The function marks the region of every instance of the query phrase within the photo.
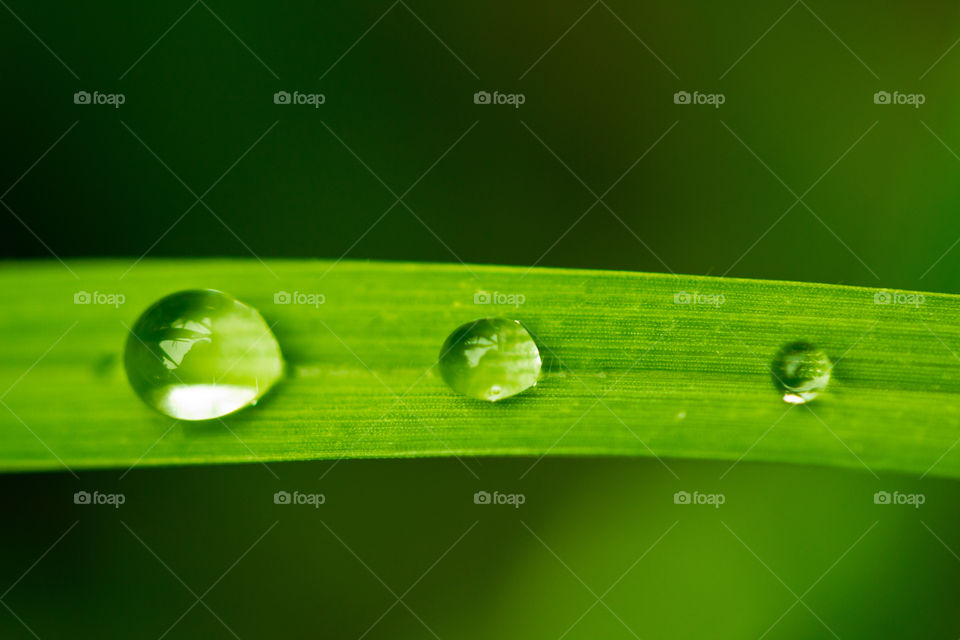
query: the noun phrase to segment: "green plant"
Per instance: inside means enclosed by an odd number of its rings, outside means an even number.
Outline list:
[[[669,457],[764,460],[959,476],[960,398],[960,296],[909,294],[830,285],[620,272],[430,264],[298,261],[147,260],[128,271],[128,262],[93,259],[70,264],[80,280],[70,277],[58,263],[9,263],[0,273],[0,292],[3,296],[0,429],[2,470],[51,469],[361,457],[512,455],[656,455],[669,468]],[[259,309],[275,332],[288,363],[288,377],[254,407],[219,420],[179,423],[149,410],[130,389],[121,365],[126,334],[141,312],[166,293],[193,288],[220,289]],[[539,385],[518,396],[493,404],[459,396],[446,386],[434,367],[442,344],[452,330],[473,319],[496,316],[521,320],[538,342],[544,363]],[[809,405],[791,406],[782,402],[768,367],[781,346],[799,339],[820,347],[835,363],[826,392]],[[74,304],[77,292],[91,293],[90,304]]]

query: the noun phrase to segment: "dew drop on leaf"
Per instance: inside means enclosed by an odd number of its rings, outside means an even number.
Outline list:
[[[206,420],[220,417],[256,403],[283,375],[284,365],[280,347],[273,333],[257,310],[222,292],[211,290],[190,290],[175,293],[161,299],[144,312],[133,326],[127,339],[124,360],[127,377],[134,391],[147,405],[168,416],[182,420]]]
[[[517,321],[501,318],[488,318],[473,321],[456,328],[444,342],[439,359],[439,370],[444,380],[454,391],[469,397],[495,402],[518,394],[532,387],[537,383],[542,364],[539,349],[528,331]]]
[[[804,404],[813,400],[825,389],[831,378],[832,364],[826,353],[808,342],[800,341],[790,343],[781,348],[775,357],[771,367],[771,371],[775,384],[782,394],[782,399],[789,404]]]

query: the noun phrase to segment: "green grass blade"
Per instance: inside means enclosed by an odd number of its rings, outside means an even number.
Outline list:
[[[81,261],[71,264],[78,280],[56,263],[7,263],[0,272],[4,311],[0,317],[0,470],[22,470],[368,457],[508,455],[656,455],[669,467],[671,457],[761,460],[960,476],[960,328],[960,296],[927,293],[915,298],[896,292],[890,304],[877,304],[877,290],[829,285],[618,272],[424,264],[293,261],[145,260],[126,274],[128,261]],[[127,330],[146,307],[165,294],[188,288],[219,288],[258,308],[273,327],[290,365],[290,376],[257,406],[216,422],[179,423],[148,410],[130,390],[120,363]],[[472,319],[500,315],[522,321],[539,341],[546,366],[538,387],[496,405],[459,397],[447,388],[434,368],[441,344],[452,329]],[[826,393],[809,406],[791,407],[780,401],[767,366],[784,342],[800,339],[816,343],[835,361],[834,378]],[[323,295],[323,305],[275,304],[274,295],[281,291]],[[123,305],[73,303],[78,291],[125,296]],[[681,292],[698,293],[692,304],[677,304]],[[480,292],[496,293],[501,304],[474,297]]]

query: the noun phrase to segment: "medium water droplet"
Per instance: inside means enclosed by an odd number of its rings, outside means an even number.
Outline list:
[[[452,389],[466,396],[495,402],[515,395],[535,385],[540,374],[542,362],[538,348],[528,331],[517,321],[500,318],[486,318],[462,325],[452,332],[443,345],[439,361],[439,369],[443,378]]]
[[[783,400],[790,404],[804,404],[816,398],[826,387],[831,377],[832,364],[826,353],[808,342],[799,341],[785,345],[777,354],[770,369],[775,383],[782,393]]]
[[[281,351],[274,335],[257,310],[222,292],[211,290],[192,290],[175,293],[159,300],[140,316],[128,336],[125,353],[125,370],[131,386],[146,404],[166,415],[183,420],[203,420],[221,417],[257,402],[282,376],[284,367]]]

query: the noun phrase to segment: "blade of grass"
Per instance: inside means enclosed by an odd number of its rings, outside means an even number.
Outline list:
[[[80,283],[54,263],[6,263],[0,271],[0,355],[0,471],[372,457],[508,455],[561,455],[656,455],[668,470],[671,457],[779,461],[960,477],[960,296],[938,294],[877,296],[877,290],[817,284],[581,270],[396,263],[269,261],[270,272],[254,260],[147,260],[125,275],[128,262],[101,260],[71,262]],[[127,330],[146,307],[166,293],[189,288],[219,288],[258,308],[275,331],[289,363],[290,376],[254,408],[208,423],[179,423],[150,411],[129,389],[120,363]],[[546,369],[537,388],[495,405],[458,397],[447,388],[433,367],[448,332],[470,319],[501,315],[523,321],[540,343]],[[767,366],[784,342],[800,339],[820,345],[835,362],[834,378],[826,393],[809,406],[789,407],[779,399]],[[322,305],[274,303],[279,292],[322,295]],[[98,294],[91,304],[74,304],[78,291]],[[124,304],[110,305],[104,295],[122,294]]]

